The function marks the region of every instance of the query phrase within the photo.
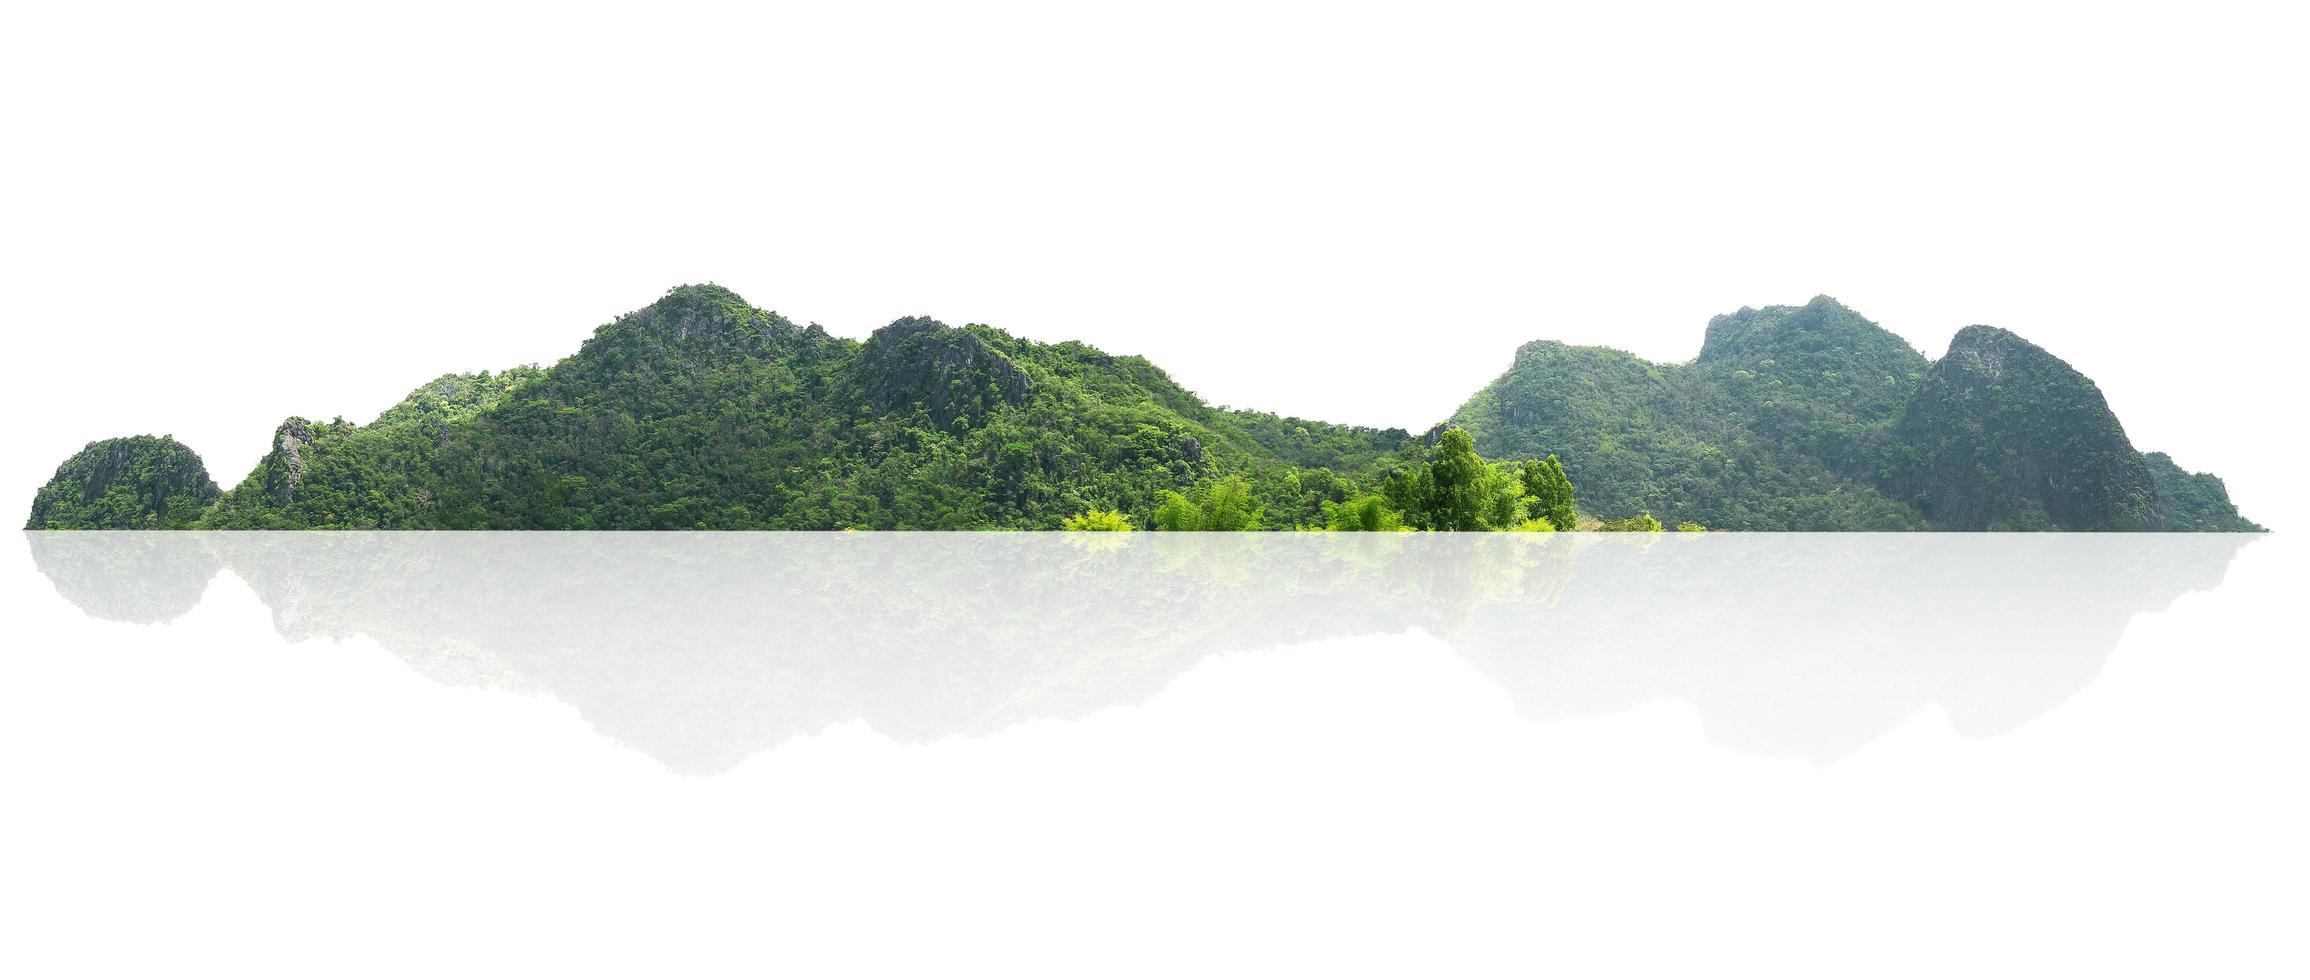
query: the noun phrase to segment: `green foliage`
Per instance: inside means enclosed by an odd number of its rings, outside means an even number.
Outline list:
[[[1199,505],[1203,515],[1204,531],[1246,531],[1259,529],[1263,508],[1253,497],[1249,484],[1239,475],[1231,475],[1199,487]]]
[[[1557,457],[1579,485],[1582,505],[1593,512],[1620,513],[1649,510],[1716,526],[1758,530],[1911,530],[1927,526],[1915,510],[1880,493],[1870,481],[1874,447],[1928,363],[1904,342],[1825,296],[1803,306],[1745,310],[1712,320],[1701,356],[1689,364],[1653,364],[1616,350],[1538,341],[1519,350],[1513,368],[1462,406],[1453,421],[1474,433],[1479,450],[1492,456]]]
[[[1708,531],[1706,527],[1697,523],[1687,521],[1677,523],[1675,530],[1681,533],[1704,533]]]
[[[1414,453],[1385,478],[1382,491],[1388,504],[1402,512],[1407,525],[1422,530],[1449,531],[1489,531],[1510,529],[1525,521],[1532,498],[1519,474],[1522,467],[1489,463],[1475,452],[1471,436],[1463,430],[1449,427],[1436,433],[1433,446],[1423,453]]]
[[[65,462],[35,496],[26,529],[178,529],[192,526],[220,492],[198,455],[169,436],[145,435],[94,441]]]
[[[1533,497],[1530,509],[1534,514],[1544,517],[1555,529],[1567,529],[1577,526],[1577,514],[1574,488],[1562,465],[1553,454],[1544,459],[1524,461],[1519,467],[1520,477],[1527,493]]]
[[[1260,529],[1264,509],[1254,496],[1249,483],[1238,474],[1223,478],[1199,483],[1189,495],[1165,491],[1154,514],[1155,529],[1163,531],[1206,531],[1235,532]]]
[[[1134,528],[1128,516],[1116,511],[1094,509],[1065,519],[1061,527],[1067,531],[1108,532],[1131,532]]]
[[[1652,364],[1616,350],[1537,341],[1519,350],[1513,367],[1463,406],[1452,421],[1474,433],[1478,450],[1496,456],[1557,456],[1579,481],[1582,505],[1600,514],[1647,511],[1713,527],[1747,530],[2073,529],[2080,530],[2247,528],[2217,484],[2185,482],[2140,463],[2094,385],[2056,359],[2004,331],[1968,327],[1940,363],[1931,363],[1901,339],[1824,295],[1800,307],[1747,309],[1711,320],[1700,356],[1686,364]]]
[[[184,447],[115,440],[73,457],[34,501],[33,527],[577,529],[1057,529],[1105,515],[1145,514],[1163,531],[1307,527],[1476,531],[1579,527],[1581,513],[1662,513],[1682,524],[1757,530],[1925,529],[1929,527],[2250,529],[2217,479],[2134,453],[2090,382],[2026,343],[1976,327],[1939,366],[1831,299],[1716,317],[1697,360],[1657,366],[1616,351],[1538,342],[1430,437],[1210,406],[1143,358],[1110,355],[1079,343],[1036,344],[985,326],[902,318],[862,342],[829,336],[709,286],[685,286],[596,330],[575,354],[549,366],[435,378],[366,425],[287,419],[255,471],[222,495]]]
[[[1976,325],[1961,331],[1915,392],[1897,428],[1883,477],[1886,486],[1947,530],[2155,530],[2164,526],[2158,482],[2149,463],[2135,450],[2095,384],[2055,356],[2006,331]]]
[[[1388,532],[1407,530],[1402,511],[1388,508],[1386,498],[1376,494],[1366,494],[1347,501],[1335,503],[1327,502],[1324,507],[1325,528],[1333,531]]]
[[[2225,485],[2219,477],[2208,473],[2190,473],[2175,463],[2168,454],[2153,452],[2144,455],[2159,494],[2159,507],[2169,529],[2183,531],[2218,532],[2258,532],[2266,529],[2242,517],[2228,498]]]
[[[1428,465],[1431,477],[1429,498],[1423,510],[1424,523],[1431,530],[1472,531],[1488,529],[1494,516],[1494,500],[1490,490],[1497,485],[1493,471],[1474,450],[1472,438],[1462,429],[1448,429],[1442,433]]]
[[[1659,532],[1664,529],[1662,523],[1646,511],[1632,517],[1602,522],[1597,530],[1608,532]]]
[[[1174,491],[1163,491],[1151,518],[1153,529],[1160,531],[1203,531],[1203,516],[1199,507],[1182,495]]]
[[[1141,358],[1111,356],[1081,344],[1034,344],[983,326],[951,327],[918,317],[895,322],[860,344],[751,307],[718,286],[689,286],[597,330],[577,354],[547,368],[435,381],[368,426],[297,423],[276,436],[275,452],[209,518],[219,527],[958,529],[1053,529],[1090,509],[1152,514],[1165,496],[1232,478],[1211,517],[1220,527],[1321,521],[1323,505],[1357,493],[1356,477],[1294,460],[1363,466],[1397,448],[1401,434],[1214,409]]]
[[[1551,533],[1560,529],[1549,519],[1545,517],[1532,517],[1510,528],[1511,531],[1534,533]]]
[[[1384,462],[1411,440],[1411,434],[1400,428],[1381,429],[1339,425],[1240,409],[1230,411],[1231,421],[1260,446],[1293,466],[1330,471],[1367,471]]]

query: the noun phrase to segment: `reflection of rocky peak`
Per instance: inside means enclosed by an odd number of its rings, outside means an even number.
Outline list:
[[[438,681],[545,692],[579,709],[598,729],[684,773],[715,773],[791,738],[857,719],[900,741],[927,741],[1143,702],[1207,654],[1417,627],[1444,638],[1537,721],[1614,711],[1665,698],[1694,702],[1715,741],[1744,751],[1831,761],[1937,704],[1961,733],[1993,736],[2047,710],[2089,682],[2132,615],[2217,583],[2243,539],[2234,536],[1494,535],[560,534],[342,534],[31,535],[35,560],[66,597],[101,618],[159,620],[181,612],[215,566],[229,567],[268,604],[284,637],[368,636]]]

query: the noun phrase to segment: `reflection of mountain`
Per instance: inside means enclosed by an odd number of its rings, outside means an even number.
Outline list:
[[[152,623],[188,612],[217,568],[231,568],[266,602],[285,638],[369,636],[437,681],[545,692],[577,708],[602,731],[684,773],[715,773],[792,737],[858,718],[898,740],[923,741],[1142,702],[1207,653],[1418,627],[1442,636],[1537,720],[1608,712],[1667,697],[1695,702],[1714,741],[1741,750],[1830,761],[1937,703],[1966,735],[2000,734],[2047,710],[2090,682],[2132,615],[2217,584],[2245,537],[2186,535],[1644,535],[427,534],[97,533],[28,533],[35,561],[65,597],[98,618]]]

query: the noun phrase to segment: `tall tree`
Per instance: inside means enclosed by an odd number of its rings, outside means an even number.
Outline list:
[[[1464,429],[1452,428],[1442,433],[1429,466],[1432,488],[1430,530],[1469,531],[1485,530],[1490,523],[1494,486],[1489,479],[1494,472],[1474,450],[1472,439]]]
[[[1241,475],[1232,475],[1202,487],[1201,503],[1206,531],[1246,531],[1259,529],[1263,510],[1246,480]]]
[[[1555,528],[1566,530],[1575,527],[1577,522],[1574,489],[1561,463],[1552,454],[1544,459],[1526,460],[1520,465],[1520,478],[1535,501],[1531,506],[1532,515],[1546,518]]]

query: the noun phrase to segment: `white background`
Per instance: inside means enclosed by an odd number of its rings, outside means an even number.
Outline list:
[[[91,438],[171,432],[201,452],[228,486],[248,471],[285,415],[368,419],[431,376],[563,357],[594,327],[682,282],[719,281],[761,305],[853,337],[911,313],[1149,356],[1212,401],[1345,422],[1422,428],[1446,416],[1533,338],[1612,344],[1664,361],[1690,358],[1711,314],[1831,293],[1937,357],[1956,328],[1980,321],[2018,330],[2097,378],[2138,444],[2224,476],[2247,515],[2278,528],[2303,526],[2294,438],[2305,321],[2296,285],[2308,265],[2303,15],[2283,5],[1772,5],[1088,5],[496,6],[462,3],[368,7],[10,4],[0,40],[0,306],[8,320],[0,484],[23,505],[56,464]]]

